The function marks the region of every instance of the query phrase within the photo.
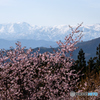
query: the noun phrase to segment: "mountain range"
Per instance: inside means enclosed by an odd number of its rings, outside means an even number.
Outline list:
[[[57,41],[61,40],[63,41],[66,35],[67,36],[70,32],[71,34],[71,30],[68,25],[48,26],[49,27],[43,26],[31,25],[25,22],[20,22],[18,23],[12,23],[4,24],[0,24],[0,39],[10,40],[25,39],[38,40],[53,41]],[[86,41],[100,37],[100,24],[94,24],[92,25],[87,25],[83,26],[83,25],[78,29],[82,31],[83,31],[84,36],[82,38],[83,41]],[[77,26],[77,25],[75,26],[71,26],[74,28],[78,27]]]
[[[69,35],[67,34],[71,33],[71,29],[67,26],[69,25],[62,25],[50,27],[40,26],[32,26],[29,24],[25,22],[22,23],[14,23],[4,24],[0,24],[0,49],[4,49],[8,50],[10,46],[14,47],[14,48],[16,47],[15,43],[18,41],[20,41],[22,45],[23,46],[21,47],[26,46],[26,49],[31,48],[29,47],[34,48],[34,53],[40,46],[40,53],[43,53],[47,51],[50,52],[54,51],[49,47],[52,46],[57,52],[58,46],[59,45],[55,42],[61,40],[63,42],[66,35]],[[99,45],[100,41],[100,24],[96,24],[92,25],[82,26],[78,29],[82,31],[84,35],[82,39],[84,41],[79,43],[75,46],[79,47],[78,49],[73,52],[73,57],[76,61],[78,53],[81,48],[82,48],[85,53],[86,61],[88,61],[90,57],[92,57],[96,56],[96,47]],[[76,28],[75,26],[72,28]]]
[[[15,43],[17,43],[17,41],[21,42],[21,46],[24,47],[25,45],[28,50],[31,46],[31,48],[41,47],[45,47],[50,48],[50,46],[55,47],[59,46],[58,45],[56,42],[52,41],[39,40],[35,40],[29,39],[31,40],[27,39],[29,40],[25,39],[23,39],[11,40],[0,39],[0,49],[4,49],[3,48],[6,50],[10,49],[11,46],[15,48],[16,47]]]
[[[85,54],[85,59],[87,62],[90,58],[90,57],[94,58],[92,57],[96,57],[96,50],[100,43],[100,37],[98,38],[87,41],[78,43],[79,44],[75,44],[77,45],[75,46],[79,48],[77,49],[73,52],[73,54],[72,58],[75,60],[77,60],[77,57],[80,49],[82,49]],[[46,48],[42,47],[41,46],[40,51],[39,53],[43,53],[48,51],[49,52],[53,52],[53,49],[51,48]],[[57,48],[54,48],[57,52],[58,48],[61,49],[59,47],[55,47]],[[35,48],[34,51],[35,52],[39,49],[37,48]]]
[[[78,53],[80,49],[83,49],[84,54],[85,53],[85,60],[88,61],[90,59],[90,57],[96,57],[96,49],[100,43],[100,37],[99,38],[93,39],[92,40],[86,41],[85,42],[80,42],[76,44],[75,46],[79,48],[77,49],[73,52],[73,56],[72,57],[74,60],[77,60]],[[53,49],[49,47],[48,49],[47,47],[43,47],[42,45],[41,47],[32,48],[32,45],[31,46],[32,49],[34,49],[33,52],[36,52],[40,48],[40,50],[39,53],[43,54],[44,52],[52,52],[53,53]],[[54,47],[52,46],[56,52],[58,50],[58,48],[60,49],[60,47],[57,46],[57,47]],[[51,44],[48,42],[49,45]],[[26,48],[25,51],[28,49]],[[44,43],[40,41],[41,43]],[[46,43],[47,41],[45,41]],[[52,44],[53,46],[54,44]],[[23,43],[24,43],[24,40]],[[6,42],[5,42],[6,45]],[[31,41],[30,42],[31,43]],[[0,43],[2,43],[0,42]],[[39,41],[38,41],[39,42]],[[13,43],[13,42],[12,42]],[[53,42],[52,43],[53,43]],[[10,44],[9,44],[10,45]],[[22,46],[23,47],[23,46]],[[8,50],[7,51],[8,51]]]

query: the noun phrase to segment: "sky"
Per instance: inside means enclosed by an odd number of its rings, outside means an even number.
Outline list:
[[[32,25],[45,26],[65,25],[77,25],[79,22],[79,24],[83,22],[84,25],[87,25],[100,23],[100,0],[0,0],[0,24],[7,23],[8,23],[26,22]]]

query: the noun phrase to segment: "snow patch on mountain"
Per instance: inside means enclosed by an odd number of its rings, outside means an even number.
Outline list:
[[[53,41],[64,40],[65,36],[71,33],[71,30],[68,25],[61,25],[50,27],[43,26],[31,25],[25,22],[18,22],[16,23],[0,24],[0,38],[8,40],[24,39],[42,40],[51,41]],[[83,25],[78,29],[82,31],[83,31],[84,36],[82,38],[83,41],[87,41],[92,39],[100,37],[100,24],[92,24],[94,25],[89,25],[83,26]],[[74,28],[75,28],[75,26],[71,26]]]
[[[4,27],[3,26],[0,28],[0,32],[3,32],[4,31]]]

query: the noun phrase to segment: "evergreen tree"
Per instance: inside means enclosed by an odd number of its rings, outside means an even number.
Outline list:
[[[96,72],[99,72],[100,70],[100,43],[98,47],[97,48],[96,54],[97,56],[96,65],[95,69],[96,67]]]
[[[87,67],[87,72],[89,68],[88,67],[90,67],[90,72],[94,70],[95,68],[95,61],[94,63],[95,58],[90,57],[89,61],[86,63],[88,63]]]
[[[78,72],[81,70],[80,74],[84,74],[86,70],[86,63],[85,58],[85,54],[81,48],[80,50],[77,57],[78,59],[74,62],[76,63],[75,66],[73,66],[77,73]],[[82,77],[83,77],[83,76],[82,75]],[[80,76],[80,78],[81,78],[81,77]]]

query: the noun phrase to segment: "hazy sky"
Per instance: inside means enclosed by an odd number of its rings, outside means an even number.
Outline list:
[[[11,23],[22,22],[26,22],[32,25],[46,26],[63,25],[77,25],[79,23],[83,22],[84,25],[100,23],[100,0],[0,0],[0,24],[5,23]]]

